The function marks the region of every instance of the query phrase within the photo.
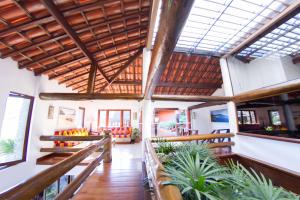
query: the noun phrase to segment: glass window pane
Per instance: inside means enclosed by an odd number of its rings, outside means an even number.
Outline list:
[[[281,125],[280,115],[279,111],[270,111],[270,115],[271,123],[274,125]]]
[[[237,111],[238,117],[238,123],[241,124],[242,124],[242,118],[241,111]]]
[[[243,124],[251,124],[250,113],[249,111],[242,111],[243,119]]]
[[[9,96],[7,99],[5,112],[0,135],[0,163],[5,163],[20,160],[22,160],[23,156],[24,141],[25,139],[27,122],[28,118],[28,114],[30,107],[31,100],[19,97]]]
[[[130,111],[123,111],[123,127],[130,127]]]
[[[106,127],[106,112],[108,111],[100,111],[100,117],[99,115],[100,118],[99,123],[99,127]]]
[[[112,127],[120,127],[121,125],[121,111],[109,111],[109,123],[108,121],[109,125],[107,126]]]
[[[250,111],[251,119],[252,124],[256,124],[257,122],[256,123],[256,118],[255,111]]]

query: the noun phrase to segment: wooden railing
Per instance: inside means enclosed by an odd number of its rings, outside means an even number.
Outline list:
[[[154,137],[150,139],[146,139],[145,146],[145,160],[149,182],[150,186],[153,187],[155,195],[158,200],[182,200],[182,196],[178,187],[171,185],[163,185],[164,181],[170,180],[170,177],[166,176],[164,172],[164,167],[159,160],[152,144],[154,142],[162,141],[171,142],[180,142],[199,141],[201,142],[206,141],[208,148],[216,148],[231,147],[235,142],[231,142],[230,138],[234,137],[235,134],[227,133],[225,134],[206,134],[187,136],[163,137]],[[224,142],[224,138],[228,140],[228,142]]]
[[[103,146],[103,152],[94,159],[86,168],[86,169],[77,176],[55,199],[63,200],[71,198],[74,193],[79,187],[82,183],[99,164],[102,160],[105,162],[111,162],[112,159],[111,154],[111,136],[108,132],[101,140],[95,141],[91,144],[77,152],[72,155],[64,160],[58,163],[43,171],[35,176],[20,184],[12,188],[7,191],[0,194],[0,199],[11,200],[28,200],[33,198],[41,192],[47,187],[64,175],[73,168],[90,155],[98,150]],[[55,138],[56,140],[61,138]]]

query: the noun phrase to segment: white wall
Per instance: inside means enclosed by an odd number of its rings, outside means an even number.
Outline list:
[[[285,72],[286,79],[289,80],[299,79],[300,77],[300,64],[293,64],[292,59],[290,56],[286,56],[281,59],[281,63]]]
[[[233,57],[227,59],[231,79],[234,92],[235,95],[244,92],[276,84],[281,83],[286,81],[286,77],[282,66],[280,58],[273,59],[259,58],[254,60],[249,63],[244,63]]]
[[[296,172],[300,173],[300,154],[297,152],[300,152],[300,145],[295,143],[285,142],[267,139],[262,139],[260,138],[236,135],[234,139],[235,143],[236,143],[233,150],[236,153],[242,154],[256,159],[276,165]]]
[[[226,105],[222,105],[207,107],[203,108],[195,109],[190,112],[192,112],[191,115],[193,118],[191,118],[192,129],[194,130],[198,130],[200,134],[201,133],[211,133],[213,130],[218,129],[229,129],[229,123],[219,122],[212,122],[211,120],[211,116],[210,112],[215,110],[226,109],[227,109],[227,105],[225,104]]]
[[[256,59],[248,64],[243,63],[232,57],[226,59],[221,59],[221,67],[224,83],[225,92],[227,96],[231,96],[231,90],[233,87],[234,95],[252,90],[258,89],[263,87],[270,88],[277,86],[300,81],[300,68],[291,63],[291,58],[289,57],[279,59],[271,60],[267,58]],[[292,143],[260,138],[235,135],[234,139],[235,143],[232,150],[235,153],[241,154],[279,166],[300,173],[300,154],[294,152],[300,152],[300,145]],[[236,109],[234,103],[231,102],[226,105],[228,105],[229,117],[231,132],[235,133],[237,132]]]

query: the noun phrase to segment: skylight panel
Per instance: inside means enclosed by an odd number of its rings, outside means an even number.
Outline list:
[[[239,53],[238,55],[254,58],[265,56],[272,54],[277,54],[275,55],[282,56],[289,55],[299,53],[300,47],[300,28],[298,28],[300,25],[300,17],[299,19],[300,14],[298,14],[292,18],[288,20],[283,24],[266,35],[244,50]],[[255,53],[261,51],[262,55]],[[254,49],[251,51],[249,51],[249,48]]]
[[[221,55],[229,52],[240,42],[245,39],[250,35],[255,32],[270,20],[276,16],[296,0],[261,0],[257,1],[247,0],[195,0],[188,18],[179,38],[175,51],[184,49],[186,52],[190,53],[202,51],[209,51],[211,55]],[[271,38],[264,38],[256,48],[260,48],[260,49],[275,38],[279,39],[279,36],[285,33],[279,29],[271,35]],[[284,30],[289,26],[294,24],[295,19],[292,19],[280,29]],[[296,30],[290,33],[299,35],[300,29]],[[285,38],[279,42],[287,42]],[[159,17],[157,17],[156,23],[158,23]],[[241,55],[245,55],[245,52],[241,53]],[[278,41],[275,45],[279,45]],[[210,44],[212,48],[208,48]]]

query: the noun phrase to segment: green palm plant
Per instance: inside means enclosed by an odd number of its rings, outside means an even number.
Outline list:
[[[10,139],[5,139],[7,140],[0,140],[0,153],[3,154],[10,154],[14,153],[15,148],[15,144],[14,140]]]
[[[209,156],[204,159],[200,158],[200,154],[196,152],[195,156],[191,155],[188,151],[182,151],[177,154],[176,160],[172,161],[172,165],[166,167],[166,175],[170,176],[172,180],[164,182],[165,186],[169,184],[178,186],[185,199],[195,199],[199,200],[204,199],[219,199],[215,193],[215,188],[225,186],[227,183],[228,176],[227,169],[218,165],[216,162],[211,162]]]
[[[232,176],[235,180],[235,188],[240,191],[238,200],[299,200],[299,196],[280,187],[274,186],[271,180],[266,178],[263,174],[260,173],[259,176],[252,168],[249,172],[245,167],[238,163],[231,161],[229,165]]]

